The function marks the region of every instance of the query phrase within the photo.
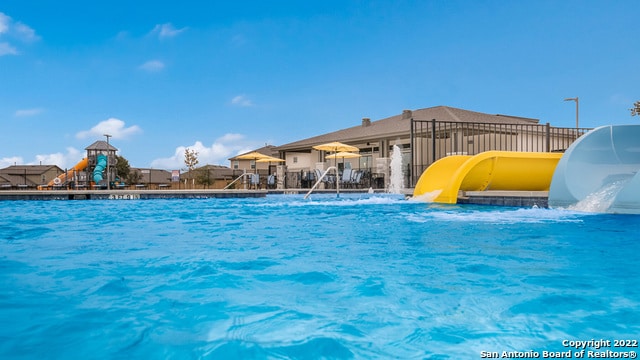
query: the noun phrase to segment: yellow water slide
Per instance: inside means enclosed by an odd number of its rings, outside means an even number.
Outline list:
[[[445,157],[435,162],[425,170],[419,179],[415,187],[413,196],[434,202],[456,204],[459,191],[480,191],[493,190],[516,191],[548,191],[557,164],[563,153],[518,152],[503,151],[487,151],[474,156],[464,155],[456,155]]]
[[[73,179],[78,172],[84,170],[88,165],[88,158],[84,158],[75,165],[75,166],[50,181],[47,185],[47,187],[51,187],[55,185],[60,185],[65,183],[69,179]],[[47,188],[43,186],[39,186],[37,189],[42,190]]]

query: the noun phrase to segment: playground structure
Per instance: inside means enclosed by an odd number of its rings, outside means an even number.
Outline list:
[[[496,151],[486,151],[473,156],[469,155],[453,155],[445,157],[435,162],[422,173],[415,187],[413,196],[430,202],[456,204],[460,191],[483,191],[492,190],[515,191],[548,191],[555,168],[563,153],[535,152]]]
[[[640,125],[609,125],[594,129],[576,141],[569,147],[560,161],[554,174],[549,193],[549,206],[555,208],[573,208],[580,210],[598,212],[640,214],[640,129]]]
[[[75,165],[50,181],[44,186],[39,186],[38,189],[43,190],[50,188],[84,188],[88,189],[95,188],[107,188],[107,181],[113,182],[115,178],[116,168],[116,152],[119,150],[104,141],[96,141],[85,149],[87,152],[86,156]]]

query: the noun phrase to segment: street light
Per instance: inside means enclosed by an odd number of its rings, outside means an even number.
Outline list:
[[[110,169],[109,162],[110,164],[109,153],[110,153],[109,138],[113,136],[109,134],[104,134],[107,140],[107,183],[107,189],[110,190]]]
[[[576,105],[576,129],[580,128],[579,127],[579,98],[577,97],[573,98],[565,98],[564,101],[575,101]]]

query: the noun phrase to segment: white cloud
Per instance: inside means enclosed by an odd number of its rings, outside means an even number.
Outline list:
[[[142,129],[136,125],[125,127],[125,122],[119,119],[113,118],[108,119],[100,122],[89,130],[77,132],[76,137],[79,139],[83,139],[92,137],[101,139],[104,138],[104,134],[109,134],[115,139],[124,139],[138,133],[142,132]]]
[[[177,29],[170,23],[167,23],[163,24],[157,24],[151,32],[151,34],[157,35],[160,39],[174,37],[178,35],[186,30],[186,28]]]
[[[4,14],[5,13],[0,12],[0,35],[7,32],[9,28],[9,23],[11,22],[11,18]]]
[[[16,164],[24,164],[23,159],[22,157],[14,156],[15,157],[10,157],[0,158],[0,168],[4,168]]]
[[[18,53],[17,49],[6,42],[0,42],[0,56],[9,55],[17,55]]]
[[[38,108],[35,108],[31,109],[24,109],[18,110],[13,114],[17,117],[28,117],[37,115],[43,112],[43,109]]]
[[[151,166],[155,168],[170,169],[185,169],[184,156],[185,151],[187,148],[194,150],[198,153],[198,167],[208,164],[229,166],[228,158],[244,152],[250,151],[256,147],[256,144],[246,141],[243,135],[237,134],[227,134],[217,139],[211,145],[206,146],[200,141],[196,141],[193,145],[185,146],[180,146],[176,148],[174,153],[171,157],[156,159],[152,161]]]
[[[150,60],[139,66],[139,70],[140,69],[150,72],[157,72],[163,70],[165,66],[164,63],[158,60]]]
[[[250,107],[254,106],[253,102],[244,95],[239,95],[235,97],[231,100],[231,104],[235,106],[246,107]]]
[[[31,42],[39,39],[34,30],[25,24],[15,21],[4,13],[0,12],[0,37],[4,38],[4,42],[0,42],[0,56],[9,55],[18,55],[19,53],[15,46],[7,40],[16,40],[20,42]]]
[[[16,36],[22,40],[25,41],[29,42],[38,40],[39,38],[33,29],[26,25],[19,22],[15,24],[14,28]]]
[[[62,169],[66,169],[70,168],[79,162],[86,155],[82,152],[72,147],[68,147],[66,153],[62,153],[44,154],[36,155],[36,161],[29,164],[33,165],[37,165],[41,164],[46,165],[57,165]]]

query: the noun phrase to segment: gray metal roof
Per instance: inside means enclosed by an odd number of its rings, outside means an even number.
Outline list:
[[[53,168],[59,172],[63,172],[62,169],[55,165],[12,165],[2,169],[0,169],[0,175],[14,175],[18,176],[31,175],[40,175],[45,173]]]
[[[107,144],[107,142],[102,140],[98,140],[100,141],[97,141],[85,148],[85,150],[97,150],[102,151],[107,150],[118,151],[118,149],[114,147],[110,144]]]
[[[316,145],[328,142],[337,141],[348,143],[353,143],[384,138],[391,138],[401,136],[405,137],[409,135],[411,116],[415,120],[431,120],[444,121],[518,124],[536,124],[540,121],[536,119],[497,114],[493,115],[445,106],[434,107],[409,111],[405,111],[401,114],[375,121],[368,122],[364,121],[359,125],[286,144],[276,147],[280,151],[288,151],[309,148]]]

